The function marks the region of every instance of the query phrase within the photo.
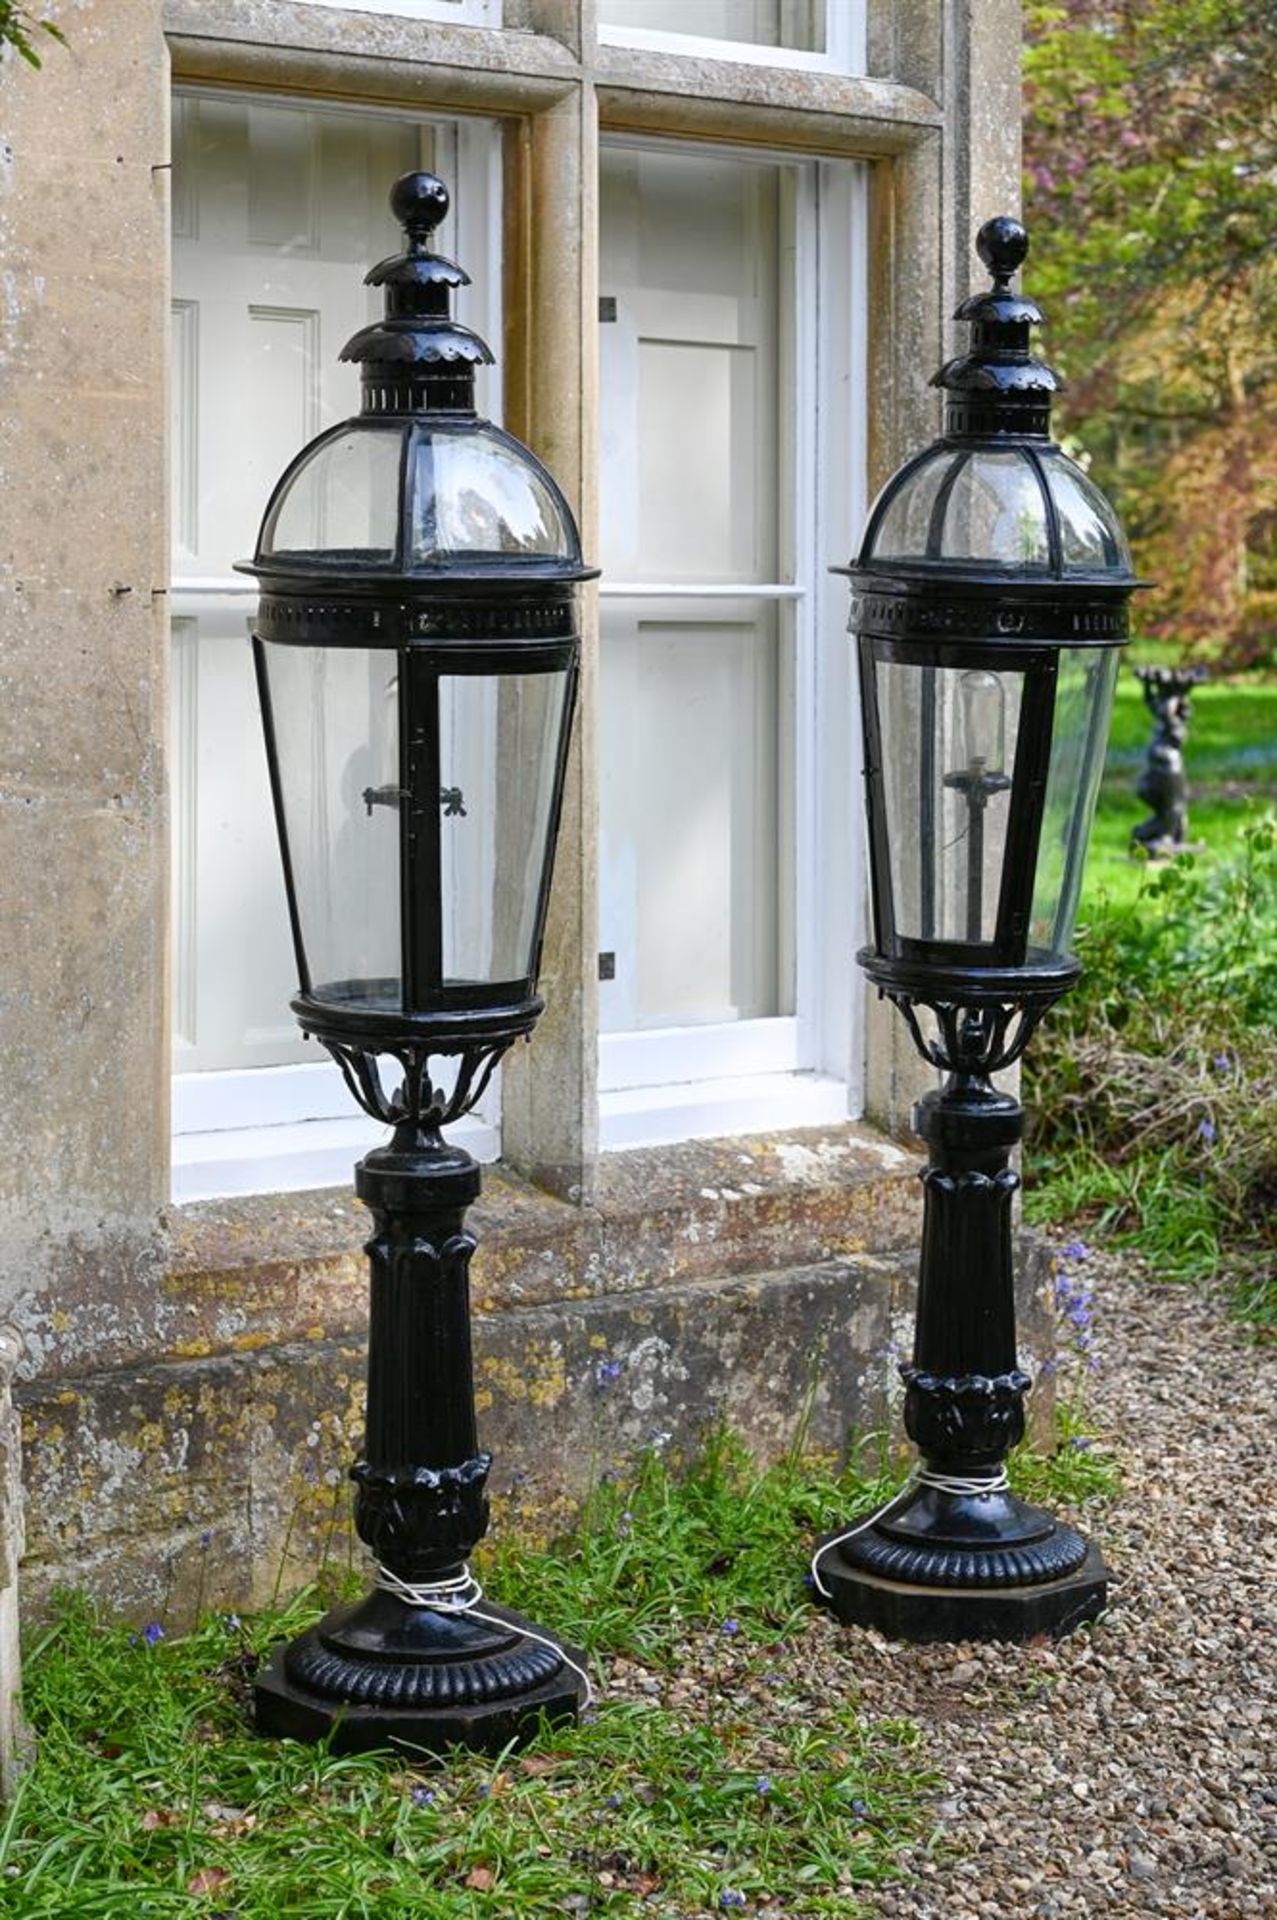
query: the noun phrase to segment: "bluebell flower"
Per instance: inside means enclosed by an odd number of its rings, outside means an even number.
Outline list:
[[[428,1806],[435,1803],[436,1795],[432,1788],[419,1784],[412,1789],[411,1798],[414,1804],[421,1806]]]
[[[624,1369],[624,1362],[620,1359],[608,1359],[599,1362],[596,1369],[596,1383],[601,1387],[606,1387],[613,1383],[621,1374]]]
[[[726,1909],[743,1909],[747,1904],[746,1895],[741,1890],[726,1888],[720,1893],[719,1900],[720,1907]]]
[[[158,1621],[150,1621],[143,1630],[143,1637],[148,1646],[154,1646],[165,1636],[163,1626]]]
[[[725,1635],[734,1636],[739,1633],[740,1629],[739,1621],[734,1618],[730,1617],[723,1620],[721,1630]]]
[[[767,1795],[771,1793],[773,1784],[770,1776],[764,1773],[759,1775],[755,1783],[757,1792],[761,1795]]]
[[[1197,1131],[1199,1136],[1207,1146],[1213,1145],[1217,1138],[1217,1130],[1213,1122],[1208,1118],[1203,1118],[1199,1123]]]
[[[1089,1257],[1091,1251],[1085,1242],[1080,1239],[1074,1239],[1067,1243],[1061,1250],[1062,1257],[1071,1260],[1083,1260]]]

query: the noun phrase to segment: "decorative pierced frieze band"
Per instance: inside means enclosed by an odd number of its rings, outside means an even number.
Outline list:
[[[915,583],[915,593],[852,593],[848,627],[852,633],[881,636],[940,634],[982,640],[1068,641],[1077,644],[1126,638],[1130,630],[1127,606],[1107,603],[1084,606],[1061,604],[1015,604],[1013,594],[1004,593],[1001,599],[971,597],[959,599],[944,594],[942,581]]]

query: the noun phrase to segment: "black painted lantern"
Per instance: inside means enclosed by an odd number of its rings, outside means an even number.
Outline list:
[[[572,515],[553,477],[523,444],[474,412],[474,369],[493,358],[483,340],[450,317],[451,295],[468,277],[428,244],[449,206],[442,182],[417,172],[396,183],[390,203],[406,230],[406,248],[366,276],[385,291],[386,317],[356,334],[341,356],[361,365],[363,412],[310,444],[286,471],[269,502],[251,572],[262,586],[253,646],[300,985],[292,1004],[301,1026],[332,1052],[357,1100],[395,1133],[356,1168],[356,1189],[373,1214],[366,1440],[354,1467],[356,1527],[376,1563],[376,1591],[279,1650],[255,1684],[258,1727],[349,1749],[393,1745],[436,1750],[452,1742],[500,1748],[549,1716],[573,1714],[589,1688],[578,1658],[520,1616],[484,1600],[467,1559],[486,1528],[489,1455],[478,1447],[471,1361],[466,1210],[479,1191],[479,1167],[439,1131],[474,1105],[507,1047],[531,1030],[541,1009],[536,984],[577,674],[576,586],[588,577]]]
[[[383,1052],[417,1075],[429,1054],[462,1056],[462,1073],[445,1101],[437,1087],[436,1117],[451,1120],[473,1103],[500,1052],[534,1024],[541,1007],[535,990],[577,670],[575,585],[588,577],[572,515],[553,477],[524,445],[474,412],[474,369],[493,360],[485,343],[450,317],[451,295],[469,276],[428,249],[428,237],[447,211],[447,194],[431,176],[411,174],[395,187],[391,204],[407,230],[408,250],[374,267],[367,282],[386,287],[386,318],[355,335],[340,357],[361,364],[363,412],[309,444],[283,476],[268,506],[252,566],[262,588],[254,645],[300,984],[293,1006],[301,1024],[337,1055],[358,1098],[381,1119],[398,1119],[395,1089],[382,1087],[374,1061]]]
[[[910,1492],[872,1523],[830,1540],[817,1558],[818,1587],[840,1615],[910,1637],[1020,1637],[1091,1617],[1104,1602],[1104,1569],[1079,1535],[1010,1495],[1002,1462],[1024,1427],[1023,1398],[1030,1382],[1016,1365],[1010,1207],[1018,1181],[1008,1158],[1023,1129],[1020,1105],[988,1078],[1017,1059],[1038,1020],[1080,972],[1070,948],[1088,835],[1104,761],[1116,669],[1136,580],[1118,518],[1099,490],[1050,438],[1050,398],[1062,383],[1028,344],[1040,309],[1009,284],[1029,246],[1023,226],[1005,217],[984,225],[976,243],[995,284],[957,309],[971,328],[970,350],[934,376],[946,397],[945,434],[891,479],[872,509],[852,580],[851,629],[858,640],[875,939],[858,957],[869,977],[902,1011],[922,1055],[949,1075],[942,1089],[917,1103],[913,1124],[929,1145],[916,1343],[906,1380],[906,1424],[924,1459]]]
[[[978,250],[995,275],[994,289],[965,301],[956,316],[972,323],[972,350],[935,376],[947,397],[946,433],[888,482],[871,513],[852,579],[851,629],[859,636],[875,943],[859,957],[872,978],[890,993],[945,989],[984,1000],[1023,995],[1038,1005],[1069,986],[1078,970],[1070,949],[1089,829],[1103,766],[1118,656],[1127,632],[1127,605],[1136,577],[1115,511],[1085,474],[1049,437],[1050,397],[1061,382],[1028,348],[1030,327],[1042,318],[1036,304],[1008,286],[1028,244],[1018,223],[998,219],[981,230]]]

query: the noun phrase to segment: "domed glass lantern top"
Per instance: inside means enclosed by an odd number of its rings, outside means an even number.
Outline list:
[[[306,446],[283,475],[266,510],[252,572],[262,585],[254,647],[301,989],[292,1004],[303,1027],[336,1054],[363,1105],[390,1120],[412,1105],[447,1120],[473,1102],[497,1057],[540,1013],[536,984],[577,671],[576,585],[589,577],[571,510],[551,475],[525,445],[474,411],[474,370],[493,358],[483,340],[451,318],[451,294],[468,276],[428,247],[449,200],[434,176],[415,172],[395,183],[390,203],[406,229],[405,249],[366,276],[385,290],[386,316],[353,336],[341,357],[361,365],[363,411]],[[424,1068],[430,1053],[464,1056],[453,1094],[445,1100]],[[404,1090],[387,1094],[370,1063],[378,1052],[392,1053],[408,1071]]]
[[[1050,439],[1050,404],[1061,380],[1030,351],[1030,330],[1042,317],[1035,303],[1010,287],[1029,243],[1019,223],[1000,217],[981,228],[977,248],[993,275],[993,288],[964,301],[956,316],[972,326],[970,348],[934,376],[946,396],[945,434],[889,480],[871,511],[852,579],[851,628],[859,637],[876,942],[859,957],[887,992],[983,1000],[1060,992],[1078,972],[1070,950],[1087,838],[1102,771],[1119,647],[1126,641],[1129,596],[1137,584],[1119,518],[1092,480]]]

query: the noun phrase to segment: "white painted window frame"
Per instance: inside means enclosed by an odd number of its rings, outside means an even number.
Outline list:
[[[724,147],[727,158],[796,167],[799,187],[795,220],[794,581],[697,585],[600,581],[602,598],[780,599],[794,606],[795,688],[795,1013],[789,1016],[599,1035],[599,1129],[603,1150],[807,1125],[835,1124],[862,1110],[862,986],[852,956],[865,888],[859,719],[846,617],[846,584],[827,568],[849,554],[867,503],[867,177],[863,164],[797,159],[790,153]]]
[[[326,7],[331,10],[354,11],[419,20],[435,24],[459,25],[501,28],[503,0],[302,0],[303,4]]]
[[[709,59],[792,70],[857,75],[867,70],[867,0],[827,0],[825,50],[817,52],[662,30],[599,23],[598,43],[623,49],[674,54],[693,59]]]
[[[387,1130],[357,1109],[337,1067],[315,1043],[316,1061],[261,1068],[172,1073],[171,1199],[179,1203],[280,1191],[301,1191],[348,1184],[352,1160],[387,1138]],[[469,144],[466,166],[480,183],[483,206],[465,211],[469,232],[462,250],[474,264],[480,242],[487,247],[488,306],[481,331],[499,341],[502,332],[500,259],[502,187],[501,131],[495,123],[402,109],[315,100],[316,109],[409,119],[443,128]],[[174,622],[230,606],[243,608],[246,638],[256,603],[257,587],[237,576],[209,577],[174,574],[170,585],[171,616]],[[476,1110],[450,1128],[450,1136],[482,1162],[494,1161],[500,1154],[500,1075],[498,1071]],[[253,94],[254,103],[299,106],[310,104],[292,96]],[[181,95],[226,98],[224,90],[182,85]],[[499,387],[493,386],[492,415],[500,419]],[[409,12],[407,5],[376,10]]]

